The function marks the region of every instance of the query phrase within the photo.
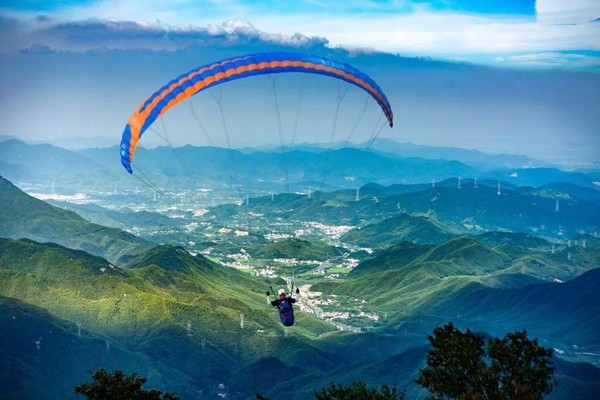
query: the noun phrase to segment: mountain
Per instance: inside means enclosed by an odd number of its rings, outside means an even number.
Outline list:
[[[404,181],[415,183],[429,180],[434,177],[447,177],[461,175],[474,175],[473,170],[467,165],[454,161],[408,158],[404,159],[392,158],[376,153],[353,148],[344,148],[321,152],[312,152],[292,150],[283,154],[257,151],[250,153],[244,153],[234,150],[210,147],[196,147],[188,145],[180,148],[160,147],[151,150],[143,149],[136,153],[136,159],[147,175],[177,177],[194,176],[222,182],[231,183],[232,179],[247,186],[260,186],[262,181],[283,183],[286,168],[291,183],[306,183],[329,184],[352,187],[370,182],[390,183],[397,182],[399,177]],[[118,153],[118,147],[107,149],[91,149],[79,151],[77,153],[103,165],[114,164],[114,155]],[[211,163],[205,163],[209,158]]]
[[[593,188],[585,187],[566,182],[553,182],[539,187],[534,193],[539,196],[545,195],[554,198],[565,198],[574,197],[588,201],[598,203],[600,200],[600,187],[596,186]]]
[[[298,260],[318,260],[323,261],[333,257],[341,256],[345,250],[332,246],[317,244],[304,240],[292,238],[283,241],[270,243],[249,247],[245,250],[254,258],[269,259],[282,258],[287,259],[294,258]]]
[[[365,191],[378,195],[360,195],[357,202],[355,190],[341,190],[333,192],[314,191],[310,197],[306,194],[284,194],[251,198],[249,204],[242,207],[230,204],[211,208],[207,218],[214,218],[222,222],[234,220],[251,211],[256,218],[267,220],[266,216],[290,220],[316,221],[326,224],[358,226],[380,222],[385,219],[397,217],[401,212],[410,215],[426,215],[433,221],[440,221],[452,235],[467,232],[474,235],[490,231],[505,231],[522,232],[532,235],[560,239],[582,232],[592,232],[600,226],[600,205],[576,197],[560,198],[558,212],[556,206],[557,198],[550,198],[532,192],[532,188],[515,187],[511,185],[501,186],[499,191],[496,181],[483,181],[475,187],[472,180],[462,180],[462,187],[458,189],[458,180],[454,178],[438,183],[433,187],[429,185],[409,185],[406,189],[400,185],[389,187],[369,184]],[[395,224],[388,224],[377,232],[384,235],[384,229],[395,230]],[[356,230],[351,235],[358,235],[351,240],[357,243],[361,241]],[[401,236],[386,244],[398,243],[403,240]],[[433,243],[441,242],[433,236]]]
[[[120,230],[90,223],[73,212],[61,209],[27,195],[4,178],[0,176],[0,202],[2,206],[0,210],[0,237],[23,238],[58,243],[76,249],[84,250],[92,254],[105,257],[114,263],[118,263],[144,251],[150,247],[149,242]]]
[[[311,290],[366,300],[373,311],[389,313],[391,321],[422,313],[426,314],[443,315],[430,311],[456,296],[474,296],[483,288],[522,288],[533,283],[568,280],[593,269],[600,263],[600,253],[599,249],[560,245],[556,245],[554,252],[547,248],[535,248],[531,250],[507,243],[489,247],[473,237],[458,237],[436,246],[402,243],[380,251],[372,259],[364,261],[349,274],[347,280],[315,283]],[[461,299],[450,303],[457,306],[462,304]],[[445,313],[441,320],[453,314]],[[398,322],[390,322],[391,327]]]
[[[469,293],[460,294],[432,308],[432,312],[453,315],[460,310],[465,317],[477,315],[489,325],[496,325],[498,329],[513,330],[526,328],[532,334],[544,340],[550,339],[561,342],[563,351],[574,352],[572,345],[576,344],[581,347],[591,346],[596,349],[600,348],[600,339],[597,334],[600,329],[600,317],[597,313],[600,309],[600,269],[593,269],[569,281],[562,283],[542,283],[514,289],[505,289],[485,288]]]
[[[376,183],[371,182],[361,187],[359,191],[360,196],[384,197],[388,196],[414,192],[418,192],[426,189],[432,185],[429,184],[412,184],[408,185],[404,184],[393,184],[388,186],[380,185]]]
[[[502,246],[506,246],[508,245],[513,247],[522,248],[529,250],[537,250],[548,251],[546,250],[552,246],[549,241],[523,233],[517,232],[515,233],[511,232],[491,231],[476,236],[477,240],[491,247]]]
[[[237,370],[262,358],[276,356],[288,365],[299,366],[302,359],[311,360],[311,371],[331,367],[335,355],[317,350],[311,342],[320,335],[335,331],[334,327],[306,314],[297,312],[298,326],[294,328],[295,337],[286,339],[275,310],[265,304],[264,290],[269,286],[265,281],[192,255],[177,247],[161,246],[152,249],[132,261],[130,270],[113,269],[107,261],[53,244],[46,244],[23,240],[2,239],[0,255],[0,297],[12,299],[44,311],[74,327],[79,323],[86,336],[100,337],[126,351],[134,351],[143,358],[152,359],[161,375],[169,371],[177,371],[178,381],[194,382],[195,387],[209,393],[219,384],[235,380]],[[84,374],[89,363],[70,364],[70,376]],[[63,350],[68,358],[76,357],[68,345]],[[55,344],[47,334],[41,333],[49,347]],[[240,327],[240,313],[246,315],[245,326]],[[82,354],[81,357],[96,357],[98,354]],[[106,351],[102,345],[101,355]]]
[[[89,187],[91,182],[105,182],[115,175],[110,170],[107,166],[95,162],[86,157],[77,154],[68,150],[48,144],[29,144],[15,139],[0,142],[0,161],[13,165],[29,172],[36,182],[46,182],[53,179],[74,186]]]
[[[374,257],[363,262],[348,275],[352,277],[374,273],[396,268],[401,268],[411,263],[418,258],[433,249],[436,246],[432,244],[416,244],[412,242],[401,242],[401,243],[391,246],[379,252],[375,253]]]
[[[189,145],[177,148],[164,146],[151,149],[139,148],[136,152],[136,176],[143,180],[142,172],[153,183],[162,188],[179,188],[192,184],[212,187],[225,184],[242,185],[247,188],[270,188],[285,189],[285,171],[287,170],[289,182],[296,190],[305,189],[309,185],[316,187],[355,187],[371,182],[377,182],[383,184],[428,182],[432,179],[442,180],[454,176],[474,176],[478,173],[468,165],[455,161],[414,157],[404,158],[353,148],[342,148],[317,152],[293,149],[285,153],[256,151],[248,152],[212,147],[196,147]],[[111,190],[114,184],[127,188],[136,182],[123,169],[118,161],[118,147],[69,150],[48,144],[30,144],[14,139],[0,141],[0,158],[11,177],[39,182],[55,181],[63,190],[80,191],[84,189]]]
[[[409,241],[415,243],[440,243],[458,235],[458,232],[446,226],[437,220],[429,217],[407,214],[401,214],[395,217],[386,219],[381,222],[366,225],[350,231],[341,237],[342,241],[349,243],[366,247],[375,247],[380,248],[395,244],[404,241]]]
[[[490,154],[475,150],[461,148],[417,145],[408,142],[400,143],[388,138],[377,138],[373,143],[371,147],[376,150],[397,155],[403,157],[416,157],[428,159],[437,159],[456,160],[474,166],[485,169],[539,167],[546,166],[546,163],[523,155],[501,154]]]
[[[10,368],[0,370],[0,382],[12,382],[8,387],[13,398],[30,398],[38,393],[31,381],[39,377],[38,383],[64,375],[64,379],[43,397],[51,399],[70,395],[73,384],[86,380],[86,371],[98,366],[136,371],[150,378],[148,387],[177,392],[184,399],[196,398],[199,390],[207,396],[217,396],[221,382],[231,398],[247,398],[258,390],[276,398],[285,396],[299,400],[330,381],[351,382],[359,376],[366,376],[370,383],[401,383],[408,389],[415,369],[423,362],[425,337],[440,320],[419,316],[434,303],[439,309],[430,314],[445,316],[444,302],[471,294],[493,285],[487,277],[457,275],[451,264],[460,264],[463,269],[482,270],[483,265],[462,265],[465,256],[476,254],[483,260],[491,259],[494,252],[473,239],[460,238],[413,255],[414,260],[400,269],[368,274],[351,282],[358,288],[349,292],[352,297],[368,298],[371,309],[387,303],[388,326],[383,333],[354,334],[339,332],[331,325],[297,310],[297,325],[287,333],[279,324],[273,309],[265,304],[264,291],[269,282],[190,254],[180,247],[167,245],[154,247],[129,262],[126,269],[114,267],[104,259],[54,244],[8,239],[0,240],[0,316],[0,336],[10,338],[9,345],[2,348],[3,362]],[[571,387],[594,387],[593,372],[569,365],[569,382],[580,380],[585,383]],[[265,384],[270,365],[278,365],[295,372],[284,381]],[[418,328],[407,322],[415,309]],[[388,372],[376,378],[379,367]],[[35,349],[35,340],[41,340],[40,350]],[[245,315],[244,326],[240,326],[240,314]],[[405,315],[399,322],[396,312]],[[43,359],[44,367],[34,367]],[[490,326],[502,329],[500,323]]]
[[[6,162],[0,160],[0,175],[1,175],[13,181],[32,181],[36,179],[27,168],[21,165],[17,164],[13,164]]]
[[[455,187],[435,186],[422,191],[388,196],[371,203],[370,207],[360,211],[362,215],[396,215],[399,207],[410,213],[428,213],[447,224],[452,223],[462,225],[462,228],[474,233],[481,233],[488,230],[508,230],[546,236],[562,237],[572,235],[581,231],[593,232],[600,223],[600,205],[575,198],[559,201],[559,211],[556,211],[556,199],[535,196],[515,190],[501,188],[498,192],[497,187],[464,185],[459,189]]]
[[[147,355],[124,346],[118,341],[106,336],[92,333],[85,324],[79,328],[76,322],[59,318],[41,307],[34,306],[14,299],[0,296],[0,336],[2,340],[0,378],[0,397],[8,399],[74,399],[73,388],[83,382],[92,380],[88,372],[102,367],[109,370],[120,369],[128,373],[136,372],[149,378],[145,388],[159,388],[179,393],[185,398],[193,394],[192,388],[192,379],[173,368],[155,362]]]
[[[52,200],[48,200],[48,203],[55,205],[63,209],[67,209],[76,213],[88,221],[105,226],[123,229],[127,229],[133,227],[179,227],[185,223],[180,219],[175,219],[156,212],[142,210],[135,211],[125,207],[115,210],[103,207],[93,203],[85,204],[77,204],[68,202]]]
[[[538,187],[550,184],[554,182],[562,182],[587,188],[599,188],[594,184],[594,180],[591,176],[578,172],[569,172],[560,170],[556,168],[517,168],[519,169],[497,170],[488,172],[482,175],[483,178],[505,181],[521,186],[531,186]]]

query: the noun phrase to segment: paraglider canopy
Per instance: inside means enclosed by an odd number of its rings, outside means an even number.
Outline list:
[[[135,150],[141,137],[153,122],[178,103],[205,89],[227,82],[255,75],[295,72],[324,75],[345,81],[366,91],[379,105],[384,113],[390,127],[393,127],[393,113],[389,101],[375,81],[365,74],[352,66],[326,58],[298,53],[282,52],[270,52],[236,57],[209,64],[192,70],[172,80],[152,94],[149,98],[142,102],[131,116],[123,132],[120,149],[121,163],[129,173],[133,173],[132,166]]]

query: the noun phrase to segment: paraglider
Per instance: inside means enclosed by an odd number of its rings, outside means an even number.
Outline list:
[[[281,288],[278,292],[278,296],[275,300],[271,301],[271,305],[278,308],[280,320],[283,325],[287,327],[294,325],[295,320],[293,308],[292,304],[296,303],[296,299],[292,296],[287,296],[285,289]],[[296,294],[299,294],[299,288],[296,289]],[[270,292],[267,292],[267,297],[270,297]]]
[[[256,75],[297,72],[323,75],[345,81],[360,88],[368,93],[380,106],[390,127],[393,126],[393,113],[388,99],[376,82],[364,73],[349,65],[326,58],[298,53],[282,52],[272,52],[236,57],[209,64],[192,70],[171,81],[152,94],[149,98],[142,102],[131,116],[123,132],[120,148],[121,163],[129,173],[133,173],[132,165],[135,151],[139,141],[144,133],[154,122],[171,108],[180,102],[189,98],[199,92],[223,83]]]

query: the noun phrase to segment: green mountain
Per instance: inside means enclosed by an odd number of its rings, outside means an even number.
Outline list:
[[[571,196],[592,202],[596,202],[600,201],[600,191],[598,187],[590,188],[566,182],[553,182],[546,185],[542,186],[536,189],[541,191],[544,190],[556,192],[561,193],[566,193]]]
[[[113,268],[106,260],[52,244],[43,244],[25,240],[2,239],[0,250],[0,295],[40,309],[56,324],[68,325],[71,340],[77,324],[81,323],[82,337],[89,337],[96,341],[87,354],[76,346],[60,346],[70,367],[63,384],[55,386],[56,395],[48,394],[47,398],[60,398],[74,381],[81,380],[86,370],[99,365],[118,368],[120,359],[113,360],[106,354],[105,341],[127,354],[134,351],[138,358],[129,366],[140,372],[150,371],[150,383],[166,390],[176,390],[185,398],[194,398],[181,387],[194,387],[209,394],[220,383],[249,395],[254,390],[265,390],[276,395],[287,393],[290,398],[302,398],[305,393],[298,388],[326,384],[330,378],[348,374],[359,366],[398,351],[405,351],[414,341],[400,338],[333,334],[334,327],[301,312],[297,316],[298,322],[290,337],[286,337],[272,309],[265,305],[263,291],[267,283],[232,269],[226,268],[173,246],[157,246],[129,262],[128,269]],[[257,378],[268,375],[266,365],[286,365],[294,372],[292,381],[305,382],[301,387],[261,383]],[[29,368],[34,368],[25,358],[15,373],[25,391],[16,393],[31,393]],[[240,329],[240,313],[245,314],[245,327]],[[12,349],[16,363],[20,353]],[[68,368],[59,362],[56,368]],[[15,398],[27,398],[28,394],[22,394]]]
[[[118,229],[106,227],[88,222],[73,212],[56,207],[27,195],[4,178],[0,176],[0,202],[2,206],[0,210],[0,237],[21,238],[58,243],[71,248],[83,250],[92,254],[104,257],[114,263],[118,263],[144,251],[150,247],[150,243],[142,239]]]
[[[318,260],[323,261],[333,257],[344,255],[344,250],[336,247],[321,244],[317,244],[307,241],[293,238],[278,242],[274,242],[250,247],[245,250],[254,258],[268,259],[281,258],[289,259],[294,258],[298,260]]]
[[[377,223],[369,224],[350,231],[341,237],[342,241],[349,243],[366,247],[375,247],[380,248],[399,243],[403,241],[409,241],[415,243],[441,243],[458,235],[458,232],[446,226],[437,220],[426,216],[422,216],[407,214],[401,214]]]
[[[401,268],[411,263],[415,260],[433,249],[436,246],[432,244],[417,244],[410,242],[403,242],[389,247],[376,253],[374,257],[363,262],[349,274],[350,277],[356,277],[376,272],[380,272],[396,268]]]
[[[529,250],[547,250],[551,247],[551,243],[543,239],[523,233],[504,232],[496,231],[491,231],[476,236],[477,240],[491,247],[502,246],[512,246]]]
[[[44,398],[66,398],[73,384],[86,379],[86,371],[97,366],[135,370],[150,377],[149,386],[178,392],[184,399],[196,398],[199,390],[208,397],[227,392],[230,398],[249,398],[256,390],[277,398],[302,399],[330,381],[351,382],[361,375],[371,383],[399,383],[410,391],[413,373],[423,361],[426,334],[456,309],[451,307],[451,299],[465,299],[462,304],[477,300],[476,294],[487,288],[525,286],[504,284],[512,275],[490,279],[491,274],[478,276],[462,275],[468,268],[481,272],[481,265],[463,265],[460,272],[452,271],[467,254],[489,260],[496,252],[472,238],[458,238],[439,246],[423,245],[400,268],[371,273],[327,289],[343,296],[342,285],[355,285],[350,295],[368,299],[368,307],[375,311],[388,313],[385,332],[364,334],[336,333],[335,327],[298,310],[296,326],[286,331],[278,322],[275,310],[265,304],[264,291],[269,282],[190,254],[183,248],[167,245],[152,248],[130,261],[125,269],[114,267],[104,259],[57,245],[24,240],[2,239],[0,243],[0,311],[1,335],[15,344],[1,350],[9,368],[0,370],[0,382],[15,382],[9,389],[13,398],[30,398],[38,395],[32,381],[47,382],[53,386]],[[567,377],[573,388],[594,388],[594,380],[578,370]],[[267,379],[272,373],[271,366],[293,371],[280,381]],[[485,315],[486,328],[501,330],[505,325]],[[50,383],[62,375],[66,376],[59,385]],[[11,314],[24,323],[19,325],[11,321]],[[34,343],[41,336],[41,349],[37,350]],[[240,314],[244,315],[244,326],[240,326]],[[581,290],[582,296],[588,298],[588,290]],[[21,308],[28,318],[15,312]],[[573,324],[580,322],[578,317],[572,316]],[[466,321],[465,310],[459,322]],[[79,323],[82,335],[76,335]]]
[[[315,283],[311,290],[320,291],[350,298],[362,298],[367,300],[371,310],[378,313],[385,312],[390,315],[390,326],[397,324],[403,317],[434,313],[430,311],[456,296],[468,296],[484,288],[520,288],[543,281],[566,281],[595,268],[600,262],[600,250],[592,248],[557,246],[553,254],[550,249],[534,250],[525,250],[521,247],[506,245],[489,247],[475,238],[460,237],[436,246],[418,245],[403,243],[378,252],[373,259],[364,261],[343,281]],[[458,301],[452,304],[462,304]]]

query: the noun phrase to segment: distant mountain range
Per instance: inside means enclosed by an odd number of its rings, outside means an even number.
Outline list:
[[[377,138],[371,146],[373,149],[403,157],[416,157],[428,159],[437,159],[456,160],[469,165],[482,169],[528,168],[548,167],[547,163],[523,155],[501,154],[491,154],[475,150],[451,147],[447,147],[416,145],[408,142],[400,143],[390,139],[384,138]]]
[[[367,143],[349,144],[357,148],[368,148],[383,153],[388,156],[392,155],[396,157],[409,158],[421,158],[435,160],[455,160],[482,169],[527,168],[548,167],[547,163],[523,155],[503,154],[491,154],[476,150],[450,147],[419,145],[408,142],[398,142],[388,138],[376,138],[370,145]],[[293,146],[293,150],[320,152],[330,149],[337,149],[348,146],[348,142],[338,141],[331,144],[325,143],[304,143]],[[259,150],[274,152],[280,151],[280,145],[262,146]],[[250,148],[242,148],[242,152],[252,152],[257,150]]]
[[[600,225],[600,205],[593,194],[595,189],[580,188],[588,201],[564,191],[570,187],[559,189],[539,189],[511,186],[498,188],[494,182],[484,181],[475,188],[473,181],[463,181],[461,189],[457,187],[458,179],[452,178],[434,185],[420,184],[404,186],[400,185],[385,186],[370,184],[360,188],[358,202],[356,198],[356,191],[344,190],[333,192],[314,192],[309,199],[307,194],[283,194],[250,199],[249,206],[225,205],[211,208],[206,217],[225,221],[248,212],[274,216],[285,219],[294,219],[359,226],[361,231],[350,231],[343,239],[351,243],[371,247],[381,247],[407,240],[434,243],[449,239],[453,235],[467,233],[475,235],[488,231],[507,230],[560,239],[584,232],[594,232]],[[389,218],[396,218],[385,222]]]
[[[537,168],[546,165],[521,156],[492,156],[474,151],[399,144],[388,139],[381,139],[376,150],[365,151],[360,148],[334,148],[330,150],[307,146],[291,148],[284,154],[279,151],[262,151],[246,149],[242,151],[210,147],[161,147],[150,149],[138,148],[133,170],[143,174],[162,189],[198,185],[205,186],[240,185],[248,189],[285,191],[286,169],[289,184],[293,190],[305,190],[311,185],[315,188],[346,187],[356,188],[371,182],[388,185],[401,183],[411,184],[441,181],[451,177],[475,178],[499,180],[521,185],[541,186],[554,182],[565,182],[588,188],[596,187],[593,176],[550,168]],[[14,139],[0,140],[0,174],[14,181],[44,183],[54,180],[59,190],[72,191],[87,188],[111,190],[113,185],[129,187],[140,183],[126,173],[119,163],[118,147],[81,149],[73,151],[46,144],[30,144]],[[405,151],[400,149],[412,149],[416,151]]]

